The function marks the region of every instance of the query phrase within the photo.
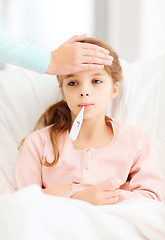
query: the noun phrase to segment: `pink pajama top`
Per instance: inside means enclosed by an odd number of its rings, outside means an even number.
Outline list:
[[[56,184],[72,184],[72,188],[71,195],[84,189],[89,186],[98,184],[103,182],[118,183],[121,190],[120,201],[133,197],[141,196],[157,200],[162,201],[163,197],[163,182],[158,162],[155,156],[155,153],[148,135],[142,131],[125,123],[112,119],[106,116],[105,119],[107,125],[112,125],[114,135],[112,140],[109,145],[103,148],[96,149],[91,147],[81,150],[75,150],[72,142],[69,137],[69,132],[62,136],[59,143],[60,156],[57,164],[51,167],[46,167],[42,165],[40,159],[44,159],[46,157],[48,162],[52,162],[54,159],[54,155],[49,133],[50,126],[38,130],[31,133],[25,140],[16,167],[16,180],[18,188],[19,189],[32,184],[37,184],[42,188],[46,188],[51,185]]]

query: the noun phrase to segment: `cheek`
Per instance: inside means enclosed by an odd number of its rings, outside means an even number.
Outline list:
[[[64,88],[62,92],[63,96],[63,99],[67,102],[69,109],[70,107],[71,111],[76,101],[75,100],[74,93],[72,90],[71,92],[69,88],[69,90],[66,88]]]
[[[111,87],[109,86],[103,86],[105,87],[99,90],[101,91],[98,91],[98,96],[100,96],[100,99],[104,100],[103,101],[107,99],[111,99],[110,98],[112,91]]]
[[[63,88],[63,92],[65,96],[66,97],[71,95],[74,94],[75,90],[75,88],[70,86],[64,86]]]
[[[101,108],[107,108],[108,105],[111,98],[111,92],[107,91],[107,88],[106,90],[102,92],[102,95],[101,93],[99,98],[96,98],[99,100],[97,100],[99,105],[100,105]]]
[[[67,87],[63,87],[62,92],[63,98],[67,101],[68,101],[70,94],[71,96],[69,89]]]

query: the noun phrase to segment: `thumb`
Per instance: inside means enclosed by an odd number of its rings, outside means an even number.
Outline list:
[[[84,40],[87,38],[87,34],[82,34],[84,35],[76,35],[71,38],[67,41],[64,43],[72,43]]]

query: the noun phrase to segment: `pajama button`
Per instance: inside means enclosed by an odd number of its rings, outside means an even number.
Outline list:
[[[85,169],[88,169],[89,165],[87,165],[86,164]]]

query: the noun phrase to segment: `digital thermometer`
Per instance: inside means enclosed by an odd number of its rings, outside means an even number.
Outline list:
[[[84,105],[81,110],[75,119],[70,132],[70,137],[72,141],[75,141],[77,139],[81,126],[83,121],[84,107]]]

